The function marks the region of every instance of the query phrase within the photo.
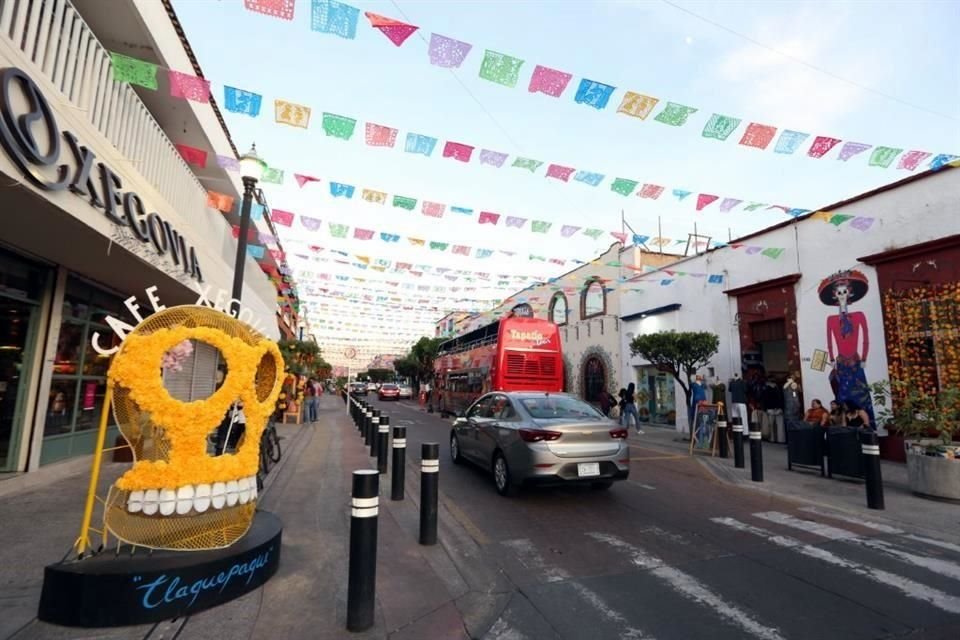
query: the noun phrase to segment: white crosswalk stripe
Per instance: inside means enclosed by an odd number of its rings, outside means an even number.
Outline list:
[[[613,535],[589,531],[586,535],[628,553],[634,565],[646,569],[652,569],[650,573],[663,581],[672,589],[694,602],[710,607],[716,614],[737,626],[741,631],[754,637],[766,640],[781,640],[783,637],[778,629],[766,626],[756,620],[752,615],[726,600],[692,576],[679,570],[664,564],[660,559]]]
[[[858,525],[883,533],[901,535],[905,538],[928,545],[934,546],[960,554],[960,545],[921,535],[906,532],[901,529],[887,525],[863,520],[854,516],[842,514],[814,506],[801,507],[802,511]]]
[[[554,582],[570,580],[568,585],[604,619],[621,629],[621,637],[630,640],[656,640],[653,636],[648,635],[643,631],[630,625],[628,620],[621,613],[610,606],[595,592],[575,581],[570,579],[571,575],[565,569],[547,564],[535,545],[529,539],[508,540],[501,543],[517,552],[520,561],[529,568],[539,572],[545,577],[547,582]]]
[[[714,523],[723,525],[739,531],[755,535],[781,547],[790,549],[803,555],[846,570],[878,583],[894,589],[910,598],[926,602],[942,610],[955,614],[960,614],[960,598],[902,576],[880,569],[842,558],[828,550],[804,543],[796,539],[786,536],[727,517],[711,518]]]
[[[909,552],[898,548],[886,541],[862,537],[853,532],[809,520],[800,519],[780,512],[765,512],[752,514],[756,517],[782,525],[809,532],[831,540],[842,540],[872,549],[907,563],[956,580],[960,580],[960,565],[941,559],[924,556]]]

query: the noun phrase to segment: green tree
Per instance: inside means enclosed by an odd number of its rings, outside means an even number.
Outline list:
[[[412,382],[416,380],[418,376],[418,366],[416,361],[410,358],[409,354],[403,358],[394,361],[394,367],[397,377],[409,378]]]
[[[690,377],[694,375],[698,369],[708,364],[719,349],[719,336],[709,332],[680,332],[668,331],[637,336],[630,343],[631,353],[635,356],[640,356],[663,371],[672,374],[683,389],[686,399],[686,406],[690,407],[691,397]]]
[[[421,382],[431,380],[433,376],[433,368],[439,345],[446,339],[442,338],[431,338],[424,336],[415,343],[404,357],[394,361],[394,369],[397,376],[410,378],[417,387]]]
[[[434,338],[422,337],[414,344],[408,357],[416,363],[417,377],[418,381],[431,380],[433,376],[433,367],[439,346],[444,340],[443,338]]]
[[[286,371],[292,374],[316,378],[325,378],[329,376],[332,369],[331,365],[322,358],[320,347],[313,341],[281,340],[277,344],[283,358]]]

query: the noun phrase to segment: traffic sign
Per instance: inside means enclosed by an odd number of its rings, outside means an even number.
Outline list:
[[[357,350],[353,347],[349,347],[345,349],[344,354],[346,358],[351,359],[355,358],[357,354]]]

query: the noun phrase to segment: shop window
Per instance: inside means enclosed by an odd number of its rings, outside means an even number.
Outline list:
[[[172,397],[185,402],[191,402],[209,397],[216,390],[222,376],[218,371],[221,366],[223,359],[218,349],[205,343],[194,340],[188,340],[168,352],[168,360],[163,367],[163,378],[164,386]]]
[[[605,290],[603,284],[599,278],[595,277],[587,282],[581,294],[581,319],[585,319],[604,314],[606,310]]]
[[[119,340],[104,319],[109,315],[135,326],[136,321],[130,316],[121,298],[103,291],[81,280],[70,276],[67,281],[49,396],[47,402],[44,436],[56,436],[89,430],[97,427],[106,389],[106,374],[111,359],[96,352],[91,345],[91,336],[96,332],[100,332],[100,343],[105,349],[119,344]]]
[[[568,316],[568,306],[566,297],[562,292],[558,292],[552,297],[549,308],[549,319],[558,326],[566,325]]]

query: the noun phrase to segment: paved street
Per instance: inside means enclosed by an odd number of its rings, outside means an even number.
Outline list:
[[[421,442],[441,442],[441,501],[481,548],[486,561],[503,572],[513,587],[508,605],[488,633],[487,638],[810,638],[815,639],[956,638],[960,617],[960,545],[869,521],[855,522],[844,513],[815,508],[721,484],[688,456],[633,446],[631,479],[603,493],[580,488],[528,490],[506,499],[497,495],[487,474],[475,468],[452,465],[447,444],[450,420],[424,412],[413,403],[381,403],[370,400],[389,414],[393,425],[406,425],[410,463],[418,462]]]

